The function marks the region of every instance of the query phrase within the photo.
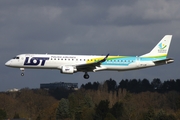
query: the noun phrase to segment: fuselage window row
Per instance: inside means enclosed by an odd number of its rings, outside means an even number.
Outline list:
[[[63,59],[58,59],[54,58],[54,59],[51,58],[51,60],[57,60],[66,61],[66,60],[71,61],[75,61],[73,60],[80,61],[84,61],[82,60],[87,61],[91,61],[94,62],[92,61],[97,62],[101,60],[97,59],[93,59],[95,60],[91,59],[65,59],[61,58]],[[130,62],[128,63],[133,62],[135,61],[133,60],[107,60],[104,62],[117,62],[115,63],[119,62],[117,63],[124,62]],[[19,57],[14,57],[14,59],[19,59]]]

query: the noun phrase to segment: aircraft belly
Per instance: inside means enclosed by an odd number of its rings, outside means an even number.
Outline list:
[[[127,66],[119,65],[114,66],[112,65],[108,65],[106,66],[106,70],[117,71],[123,71],[135,69],[137,68],[137,65],[135,64],[131,64]]]

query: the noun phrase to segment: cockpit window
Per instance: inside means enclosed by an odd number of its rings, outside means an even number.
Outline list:
[[[13,59],[19,59],[19,57],[13,57]]]

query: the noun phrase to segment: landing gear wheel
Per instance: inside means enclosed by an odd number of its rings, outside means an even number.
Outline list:
[[[86,72],[86,74],[84,74],[84,78],[87,79],[89,78],[89,76]]]
[[[25,69],[24,68],[20,68],[21,72],[21,76],[24,76],[24,73]]]
[[[24,73],[21,73],[21,76],[24,76]]]

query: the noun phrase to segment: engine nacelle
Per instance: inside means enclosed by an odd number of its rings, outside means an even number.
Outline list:
[[[62,66],[61,71],[61,73],[68,74],[72,74],[76,71],[73,66]]]

